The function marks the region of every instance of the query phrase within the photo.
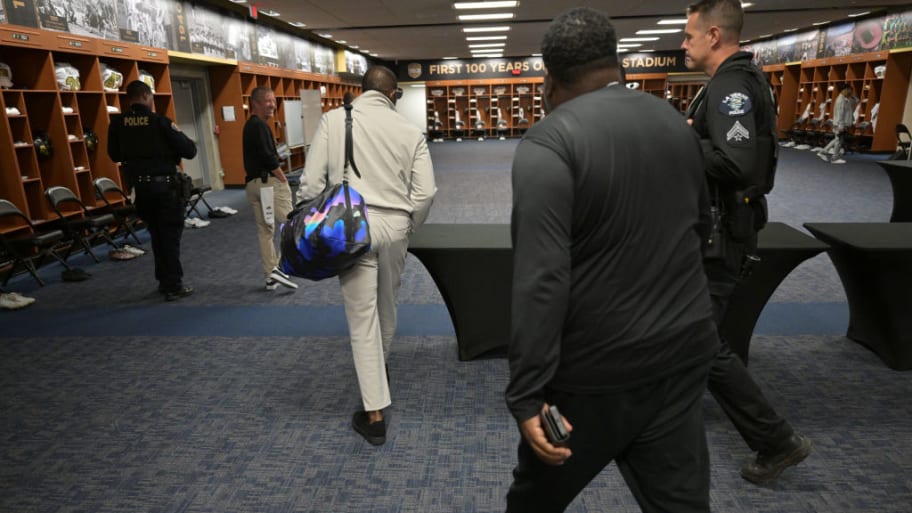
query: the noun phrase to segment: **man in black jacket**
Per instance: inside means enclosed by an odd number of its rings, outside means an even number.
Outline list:
[[[182,158],[193,159],[197,150],[195,144],[167,117],[154,113],[154,96],[150,87],[142,81],[136,80],[127,85],[125,98],[130,106],[125,114],[112,116],[108,134],[108,154],[113,161],[122,163],[123,174],[135,189],[137,214],[147,224],[155,262],[155,276],[159,283],[159,290],[169,302],[191,294],[193,289],[182,282],[183,272],[180,260],[180,243],[184,225],[185,205],[189,191],[178,165]]]
[[[771,89],[761,71],[751,63],[751,53],[740,51],[739,42],[743,13],[739,0],[703,0],[688,7],[688,20],[683,44],[688,68],[705,71],[712,78],[691,104],[687,116],[698,134],[703,148],[705,174],[712,205],[711,212],[719,231],[710,237],[704,261],[712,296],[715,322],[721,326],[730,297],[740,280],[748,275],[757,250],[757,232],[767,220],[765,195],[772,189],[778,154],[776,139],[776,103]],[[798,463],[809,455],[812,445],[810,440],[800,435],[773,409],[751,377],[740,359],[724,340],[710,372],[708,388],[751,449],[758,452],[756,459],[743,467],[741,473],[745,479],[760,484],[772,481],[787,467]]]
[[[526,133],[514,156],[512,231],[514,253],[509,380],[505,400],[522,433],[513,483],[507,497],[507,512],[560,512],[613,459],[644,512],[709,512],[709,463],[701,405],[709,367],[718,348],[706,278],[701,265],[700,202],[706,201],[699,142],[683,118],[664,100],[620,86],[616,35],[608,17],[592,9],[574,9],[555,18],[544,37],[542,52],[547,71],[543,96],[548,115]],[[551,443],[546,437],[539,414],[546,405],[558,405],[573,433],[566,445]],[[655,134],[662,134],[663,152],[654,151]]]

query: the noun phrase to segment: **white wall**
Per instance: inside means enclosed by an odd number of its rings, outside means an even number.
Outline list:
[[[404,83],[400,82],[399,85],[403,90],[403,97],[397,101],[397,111],[414,124],[425,134],[427,131],[427,108],[425,87],[423,82],[413,83]]]

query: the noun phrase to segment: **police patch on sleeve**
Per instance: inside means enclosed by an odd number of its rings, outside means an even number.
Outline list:
[[[750,97],[744,93],[738,92],[733,92],[724,97],[719,107],[720,113],[732,117],[745,115],[751,111],[752,107],[752,103]]]

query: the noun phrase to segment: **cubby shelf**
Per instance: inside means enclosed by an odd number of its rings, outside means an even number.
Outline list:
[[[270,88],[275,94],[277,102],[276,115],[268,122],[279,145],[285,140],[283,101],[300,99],[302,90],[321,90],[321,104],[324,112],[341,106],[345,93],[360,94],[361,86],[342,82],[341,77],[267,66],[254,63],[241,62],[234,66],[214,66],[209,69],[210,81],[213,93],[213,104],[216,108],[216,121],[219,126],[219,146],[225,186],[243,186],[245,182],[242,141],[244,123],[249,117],[250,96],[254,89],[261,86]],[[282,164],[286,172],[303,168],[305,155],[303,147],[292,148],[290,161]],[[232,112],[234,121],[226,119],[226,112]]]
[[[430,81],[426,83],[426,93],[428,132],[433,139],[457,139],[463,137],[513,137],[520,136],[544,115],[540,89],[543,78],[526,79],[490,79]]]
[[[106,148],[110,106],[120,109],[125,102],[123,89],[130,81],[139,79],[141,69],[155,78],[155,111],[174,119],[167,50],[10,25],[0,25],[0,60],[11,67],[13,86],[0,92],[0,106],[6,114],[0,122],[0,158],[4,164],[0,169],[0,197],[11,201],[37,224],[56,220],[44,197],[44,190],[53,186],[65,186],[74,191],[89,206],[102,206],[95,196],[94,180],[103,176],[122,184],[118,166],[107,156]],[[124,77],[118,92],[105,91],[102,82],[102,64],[118,70]],[[78,84],[59,85],[54,66],[70,64],[79,74]],[[40,155],[33,142],[38,133],[46,134],[53,144],[50,156]],[[91,152],[85,143],[85,132],[90,129],[97,134],[99,143]],[[25,229],[24,225],[0,226],[0,231]]]

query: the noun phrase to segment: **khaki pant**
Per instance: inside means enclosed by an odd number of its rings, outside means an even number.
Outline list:
[[[273,268],[277,266],[279,262],[274,239],[276,231],[285,221],[288,214],[293,208],[290,187],[286,182],[281,182],[277,178],[270,176],[265,184],[259,178],[246,183],[246,196],[253,209],[258,231],[259,246],[262,260],[264,279],[268,279]],[[266,187],[274,187],[274,225],[265,224],[261,203],[260,189]]]
[[[381,410],[391,404],[390,392],[385,369],[385,365],[396,329],[397,315],[397,299],[408,243],[408,236],[411,224],[410,216],[403,211],[368,209],[372,247],[371,251],[358,260],[355,266],[339,276],[350,336],[352,351],[363,404],[365,411]]]

